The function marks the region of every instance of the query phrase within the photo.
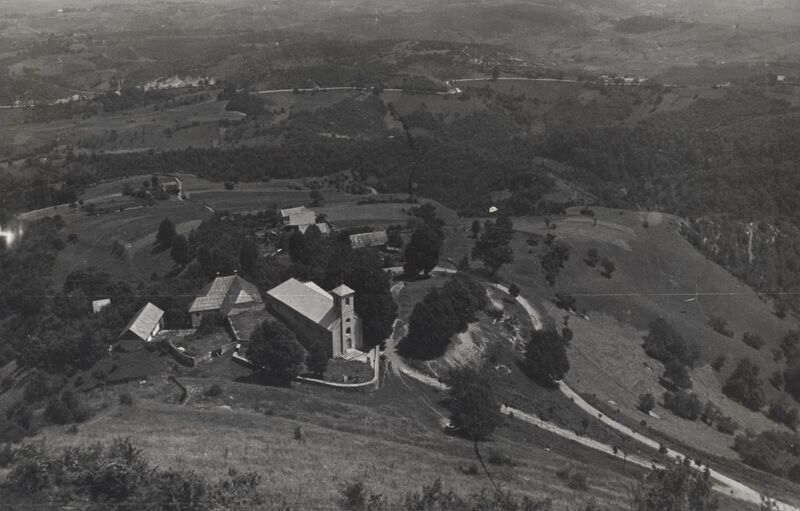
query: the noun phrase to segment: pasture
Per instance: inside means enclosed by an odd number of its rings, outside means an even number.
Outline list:
[[[515,218],[514,263],[499,270],[500,279],[518,284],[524,294],[556,323],[569,316],[569,326],[575,333],[569,352],[572,368],[565,381],[577,391],[590,394],[603,404],[612,403],[635,423],[645,417],[635,408],[640,393],[651,392],[658,397],[664,390],[658,382],[664,366],[645,355],[641,346],[650,321],[663,316],[687,341],[696,343],[702,349],[698,367],[691,371],[695,392],[704,400],[711,399],[725,414],[734,418],[743,427],[757,431],[780,428],[761,414],[752,412],[722,396],[720,388],[740,358],[748,357],[760,366],[768,402],[779,395],[765,379],[780,366],[772,358],[771,352],[790,329],[797,328],[796,320],[776,318],[769,303],[721,268],[698,253],[678,232],[679,219],[656,213],[642,213],[593,208],[598,218],[597,224],[573,210],[567,217],[552,219],[557,228],[548,230],[542,218]],[[696,449],[732,457],[731,438],[700,422],[694,423],[678,418],[660,407],[656,410],[661,419],[647,419],[649,427],[685,442]],[[532,247],[525,242],[532,233],[541,236],[551,232],[570,247],[570,257],[553,288],[546,284],[538,258],[547,248],[541,243]],[[611,279],[601,276],[599,268],[592,268],[583,261],[588,248],[594,248],[617,265]],[[555,292],[576,296],[576,314],[568,314],[554,304]],[[744,332],[759,333],[768,344],[760,350],[754,350],[740,341]],[[707,323],[714,316],[723,318],[733,332],[732,339],[717,333]],[[720,354],[728,358],[719,374],[708,365]]]

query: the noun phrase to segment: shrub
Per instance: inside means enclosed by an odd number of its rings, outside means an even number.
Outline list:
[[[654,408],[656,403],[655,398],[652,393],[640,394],[637,408],[644,413],[647,414]]]
[[[663,377],[677,387],[683,389],[687,389],[692,387],[692,381],[688,371],[687,367],[677,360],[670,360],[665,365],[665,369]]]
[[[781,390],[784,385],[784,380],[783,373],[779,370],[775,370],[771,375],[768,380],[773,387],[777,390]]]
[[[225,181],[224,184],[225,189],[228,190],[233,190],[235,186],[233,182],[229,181]]]
[[[129,406],[133,405],[134,401],[134,399],[131,393],[127,391],[123,391],[123,392],[119,394],[119,403],[122,405]]]
[[[688,344],[662,317],[650,323],[649,332],[645,337],[643,347],[647,355],[655,359],[665,363],[671,360],[677,360],[687,366],[692,367],[694,363],[699,357],[699,351],[696,346]]]
[[[567,343],[564,339],[556,330],[547,329],[532,331],[526,347],[525,357],[520,364],[523,371],[530,378],[541,386],[552,388],[556,386],[556,381],[562,379],[569,370],[570,366],[566,350]]]
[[[705,511],[714,511],[718,509],[718,500],[712,489],[713,485],[708,472],[700,472],[692,468],[686,463],[677,462],[649,472],[642,478],[633,493],[633,509],[637,511],[673,511],[682,510]]]
[[[724,394],[733,400],[741,404],[754,411],[759,410],[764,404],[764,393],[762,387],[762,382],[759,376],[760,368],[747,358],[741,360],[726,382],[722,389]]]
[[[600,261],[600,257],[597,248],[591,248],[587,250],[586,255],[584,261],[587,265],[591,267],[595,267]]]
[[[588,479],[586,474],[571,467],[567,466],[558,470],[556,474],[560,479],[564,480],[570,489],[584,491],[588,490]]]
[[[800,419],[797,408],[791,407],[787,404],[781,401],[776,401],[770,405],[767,411],[767,417],[774,421],[785,425],[796,432]]]
[[[607,257],[603,257],[600,262],[601,266],[603,267],[603,271],[601,273],[605,278],[611,279],[614,272],[616,268],[615,264],[609,259]]]
[[[728,416],[722,415],[717,419],[715,427],[719,431],[725,434],[733,435],[739,427],[738,423],[732,418]]]
[[[684,391],[677,392],[665,392],[663,396],[664,402],[664,407],[670,410],[677,416],[693,421],[697,420],[700,417],[703,410],[703,406],[696,394]]]
[[[476,441],[485,439],[490,436],[502,420],[491,382],[486,374],[470,368],[466,367],[453,370],[448,374],[447,379],[450,388],[449,393],[450,401],[451,423],[459,434],[470,440]]]
[[[205,390],[205,395],[208,397],[216,397],[221,395],[223,391],[222,387],[218,384],[214,384],[209,387],[209,388]]]
[[[478,466],[474,464],[470,464],[465,468],[461,468],[461,471],[463,474],[471,476],[478,475],[479,471]]]
[[[566,311],[570,311],[575,310],[576,304],[576,300],[574,296],[566,293],[556,293],[555,296],[554,302],[557,307]]]
[[[737,435],[733,446],[744,463],[757,469],[766,471],[779,476],[788,478],[792,470],[800,461],[797,448],[800,443],[800,438],[797,434],[780,431],[765,431],[756,435],[749,431],[744,435]]]
[[[14,460],[15,450],[10,443],[3,443],[0,447],[0,468],[5,468],[9,466]]]
[[[711,316],[708,321],[709,326],[714,330],[724,336],[729,337],[733,337],[733,332],[728,329],[726,320],[718,316]]]
[[[726,359],[725,355],[720,355],[712,362],[711,366],[715,371],[720,372],[723,367],[726,361]]]
[[[742,335],[742,342],[746,344],[756,350],[760,350],[766,343],[759,335],[747,332]]]
[[[516,284],[512,283],[509,287],[509,294],[514,298],[518,297],[520,293],[520,289]]]
[[[70,423],[73,419],[73,415],[69,408],[63,400],[56,396],[54,396],[49,400],[45,410],[45,417],[52,423],[61,425]]]
[[[514,466],[515,464],[512,458],[505,454],[500,451],[494,449],[490,449],[487,459],[488,462],[493,465],[504,466]]]

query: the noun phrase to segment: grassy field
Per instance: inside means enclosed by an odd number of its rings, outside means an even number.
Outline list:
[[[130,436],[158,466],[191,469],[214,480],[230,468],[256,471],[264,478],[262,487],[268,495],[310,505],[329,505],[348,483],[363,480],[369,490],[397,497],[440,478],[445,486],[464,494],[487,488],[488,482],[483,475],[465,475],[464,470],[476,463],[471,443],[441,433],[438,414],[424,405],[415,392],[425,394],[427,390],[398,391],[396,381],[376,394],[349,394],[302,386],[289,390],[222,382],[223,394],[217,398],[204,398],[200,392],[214,381],[186,379],[194,395],[185,408],[153,398],[137,398],[133,406],[112,405],[102,415],[79,427],[77,435],[67,434],[63,428],[51,428],[34,440],[51,448],[109,440],[117,436]],[[482,450],[494,449],[509,455],[517,466],[488,466],[505,489],[537,498],[552,497],[560,510],[593,497],[602,505],[620,509],[627,497],[625,489],[637,472],[589,453],[521,425],[507,424]],[[554,472],[569,465],[588,475],[588,491],[570,490]],[[154,394],[159,387],[150,387],[142,395]],[[437,401],[437,396],[428,394],[427,399]],[[298,428],[302,439],[294,439]]]
[[[555,292],[573,294],[577,299],[577,310],[588,316],[571,315],[569,326],[576,333],[569,352],[572,368],[566,381],[577,390],[596,396],[597,401],[609,403],[637,422],[644,417],[635,408],[639,393],[652,392],[658,396],[664,391],[657,381],[663,370],[661,364],[647,357],[641,347],[648,322],[663,316],[687,339],[696,342],[702,350],[700,366],[692,372],[694,390],[703,400],[710,399],[743,427],[758,430],[780,428],[760,414],[749,411],[724,397],[719,390],[738,359],[747,357],[759,364],[764,379],[781,367],[772,359],[771,352],[785,333],[798,325],[791,319],[781,320],[774,315],[769,304],[722,269],[695,251],[677,232],[677,220],[666,215],[616,211],[597,208],[598,224],[594,227],[592,220],[575,214],[554,220],[558,228],[547,231],[542,218],[515,218],[515,229],[519,232],[514,242],[515,262],[499,272],[500,279],[518,284],[527,296],[558,323],[565,313],[552,302]],[[651,427],[675,437],[700,450],[735,456],[731,448],[732,438],[702,424],[680,419],[658,407],[657,412],[661,419],[647,421]],[[545,281],[538,260],[545,246],[529,247],[524,240],[532,233],[543,235],[549,231],[570,246],[570,259],[552,289]],[[582,261],[587,248],[596,248],[616,264],[617,271],[608,279]],[[707,323],[712,315],[724,318],[735,335],[730,339],[714,331]],[[758,352],[740,341],[745,331],[759,333],[768,344]],[[727,361],[721,372],[716,373],[707,365],[720,354],[726,355]],[[768,400],[778,397],[778,393],[766,381],[764,386]],[[461,248],[457,242],[449,241],[449,246]],[[465,233],[462,245],[469,246]]]
[[[164,274],[174,267],[168,251],[153,253],[156,232],[162,220],[168,218],[175,223],[177,232],[184,234],[197,226],[201,220],[212,215],[207,209],[192,203],[172,199],[165,201],[158,201],[152,206],[91,216],[79,211],[61,213],[67,225],[65,232],[77,234],[77,242],[69,243],[58,255],[53,270],[53,279],[58,286],[71,271],[93,267],[121,278],[147,279],[152,272]],[[119,241],[125,248],[124,253],[117,256],[111,253],[114,241]],[[103,207],[110,207],[116,203],[104,202]]]

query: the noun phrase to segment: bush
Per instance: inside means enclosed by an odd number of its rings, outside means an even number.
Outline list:
[[[119,403],[122,405],[129,406],[133,405],[134,401],[134,399],[131,393],[127,391],[123,391],[123,392],[119,394]]]
[[[235,186],[233,182],[229,181],[225,181],[224,184],[225,189],[228,190],[233,190]]]
[[[718,499],[712,490],[713,486],[708,472],[702,473],[689,466],[688,462],[677,462],[649,472],[642,478],[633,493],[633,510],[638,511],[676,511],[681,510],[704,511],[714,511],[718,509]]]
[[[526,347],[525,356],[520,365],[524,373],[531,379],[542,386],[552,388],[556,387],[556,381],[561,379],[568,373],[570,366],[566,350],[567,342],[556,330],[547,329],[532,331]]]
[[[588,479],[586,474],[580,471],[578,471],[569,466],[560,469],[555,473],[559,478],[565,481],[568,487],[573,490],[585,491],[588,490]]]
[[[666,364],[668,362],[672,360],[676,360],[689,367],[693,367],[694,362],[699,358],[699,351],[696,346],[688,344],[662,317],[650,323],[648,334],[645,336],[643,347],[647,355]]]
[[[597,248],[591,248],[587,250],[586,255],[584,261],[587,265],[591,267],[595,267],[600,261],[600,257]]]
[[[491,382],[485,373],[467,367],[451,370],[447,377],[447,381],[450,386],[449,394],[450,422],[459,434],[468,439],[475,441],[484,440],[490,436],[502,420]]]
[[[720,372],[723,367],[726,361],[726,359],[725,355],[720,355],[712,362],[711,366],[715,371]]]
[[[446,350],[453,335],[466,330],[469,323],[475,320],[475,314],[487,306],[487,300],[485,290],[481,284],[468,275],[462,273],[454,276],[441,288],[434,288],[416,305],[410,316],[408,333],[398,346],[399,354],[419,360],[428,360],[441,356]]]
[[[647,414],[654,408],[656,403],[655,398],[652,393],[640,394],[637,408],[644,413]]]
[[[670,382],[677,387],[681,389],[686,389],[691,388],[693,384],[690,376],[687,367],[677,360],[671,360],[665,364],[665,370],[663,376],[663,378]]]
[[[775,401],[769,407],[766,416],[774,421],[785,425],[795,431],[800,423],[800,417],[797,408],[791,407],[787,404],[781,401]]]
[[[520,289],[516,284],[512,283],[509,287],[509,294],[514,298],[518,297],[520,293]]]
[[[762,382],[759,376],[760,368],[747,358],[741,360],[726,382],[722,389],[724,394],[733,400],[741,404],[754,411],[759,410],[764,404],[764,393],[762,387]]]
[[[709,318],[708,323],[711,328],[722,335],[729,337],[733,337],[733,332],[727,328],[727,321],[723,318],[717,316],[713,316]]]
[[[222,387],[218,384],[214,384],[205,390],[205,395],[208,397],[216,397],[221,395],[223,391]]]
[[[515,464],[511,457],[499,451],[494,449],[490,449],[487,459],[488,463],[493,465],[502,466],[514,466]]]
[[[739,427],[738,423],[732,418],[728,416],[723,415],[718,418],[715,426],[717,430],[725,434],[733,435]]]
[[[756,350],[760,350],[766,343],[760,336],[747,332],[742,335],[742,342],[746,344]]]
[[[703,410],[703,406],[696,394],[684,391],[677,392],[665,392],[663,396],[664,402],[664,407],[672,411],[675,415],[695,422],[700,417]]]
[[[757,435],[749,431],[744,435],[737,435],[733,446],[744,463],[757,469],[766,471],[779,476],[789,478],[792,471],[800,461],[800,454],[797,447],[800,443],[800,438],[797,434],[780,431],[765,431]]]
[[[54,396],[49,400],[45,410],[45,417],[52,423],[61,425],[70,423],[73,419],[73,415],[69,408],[63,400],[56,396]]]

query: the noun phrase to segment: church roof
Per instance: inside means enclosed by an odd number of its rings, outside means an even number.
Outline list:
[[[129,331],[141,339],[146,341],[150,336],[164,315],[164,311],[151,303],[148,302],[133,318],[122,333],[122,335]]]
[[[284,304],[310,320],[326,328],[338,319],[334,306],[333,296],[313,282],[302,282],[293,278],[291,278],[266,292],[272,298]]]
[[[353,289],[344,284],[342,284],[331,291],[331,295],[332,294],[339,296],[344,296],[354,294],[355,292]]]
[[[234,306],[247,303],[261,303],[262,299],[256,286],[237,275],[222,277],[217,277],[201,291],[199,296],[193,301],[189,309],[189,313],[219,310],[226,315]]]

